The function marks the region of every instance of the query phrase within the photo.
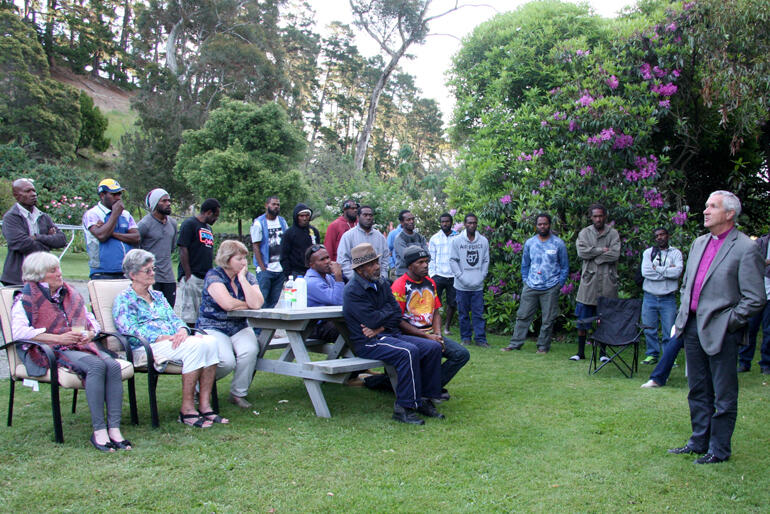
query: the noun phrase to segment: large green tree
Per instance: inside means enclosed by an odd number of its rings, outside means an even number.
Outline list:
[[[30,148],[33,153],[42,157],[73,158],[80,135],[81,123],[80,105],[78,94],[73,88],[61,84],[51,79],[48,64],[34,29],[25,23],[8,9],[0,9],[0,97],[0,143],[14,142]]]
[[[240,219],[253,217],[269,195],[275,194],[280,196],[284,204],[292,206],[299,201],[307,199],[309,191],[302,175],[293,168],[302,160],[305,143],[301,133],[290,123],[284,109],[276,103],[268,103],[261,106],[225,98],[220,107],[212,111],[209,118],[201,129],[185,131],[183,143],[179,149],[175,171],[180,178],[187,182],[199,198],[217,197],[223,205],[223,215]]]

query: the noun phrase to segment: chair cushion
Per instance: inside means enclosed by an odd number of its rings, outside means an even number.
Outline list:
[[[92,280],[88,282],[88,288],[92,309],[95,317],[105,332],[118,332],[114,323],[112,313],[112,307],[116,296],[129,287],[131,283],[130,280],[103,280]],[[123,349],[115,338],[108,338],[106,342],[107,347],[113,351],[118,351]]]
[[[78,375],[63,367],[59,367],[58,374],[59,386],[70,389],[82,389],[83,385]],[[50,384],[50,371],[47,371],[45,375],[41,376],[31,376],[27,374],[27,370],[23,364],[17,364],[12,376],[18,380],[25,379],[29,379]],[[134,376],[134,369],[130,362],[122,359],[115,359],[121,365],[121,377],[124,381]]]

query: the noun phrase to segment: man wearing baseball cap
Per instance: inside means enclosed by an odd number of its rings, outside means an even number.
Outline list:
[[[83,224],[86,231],[86,242],[90,271],[89,278],[94,279],[123,279],[122,262],[126,253],[139,244],[140,237],[136,223],[129,212],[125,210],[122,200],[122,194],[124,190],[116,180],[107,177],[99,183],[97,190],[100,200],[97,204],[86,212],[83,217]]]
[[[416,414],[434,418],[445,418],[436,409],[432,401],[441,397],[440,370],[442,347],[438,341],[403,334],[399,328],[402,318],[401,310],[385,280],[380,276],[380,257],[370,243],[362,243],[351,249],[351,265],[354,275],[343,290],[343,313],[356,356],[380,360],[394,367],[397,375],[396,400],[392,418],[400,422],[419,425],[425,424]]]

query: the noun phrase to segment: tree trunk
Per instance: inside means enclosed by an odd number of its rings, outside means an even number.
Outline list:
[[[120,39],[119,46],[122,51],[126,53],[130,25],[131,15],[131,0],[124,0],[123,5],[123,18]]]
[[[363,167],[364,160],[374,122],[376,117],[376,111],[380,97],[389,77],[397,65],[399,60],[406,51],[408,44],[404,44],[392,58],[381,74],[370,98],[366,121],[356,147],[354,163],[357,170],[361,170]]]
[[[169,33],[166,49],[166,64],[169,70],[176,76],[178,76],[178,66],[176,56],[176,42],[179,30],[183,23],[184,19],[180,17],[180,21],[176,22]]]
[[[46,19],[47,17],[44,38],[44,47],[49,65],[50,66],[54,66],[53,45],[53,35],[56,18],[55,14],[57,6],[57,0],[49,0],[47,6]]]

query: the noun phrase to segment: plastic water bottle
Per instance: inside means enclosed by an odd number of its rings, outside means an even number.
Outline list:
[[[295,294],[295,309],[307,309],[307,283],[303,276],[299,275],[294,282]]]
[[[293,309],[295,304],[295,293],[293,275],[290,275],[287,281],[285,282],[284,287],[283,296],[284,294],[284,309]]]

